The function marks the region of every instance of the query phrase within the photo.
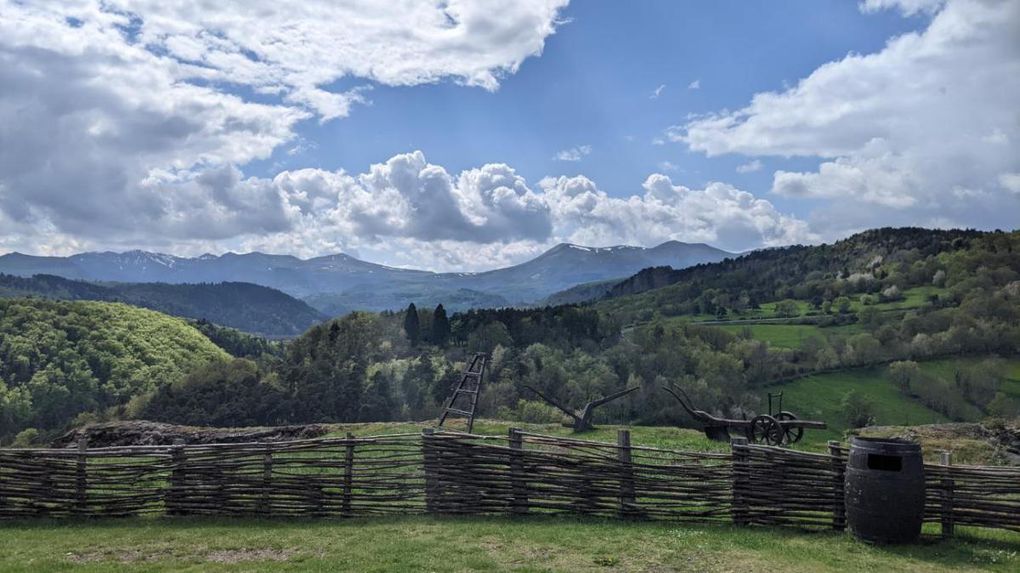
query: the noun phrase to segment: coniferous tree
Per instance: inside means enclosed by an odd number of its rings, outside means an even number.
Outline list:
[[[438,346],[445,346],[450,336],[450,324],[445,309],[440,302],[435,309],[432,322],[431,334],[432,342]]]
[[[412,303],[410,303],[406,311],[404,321],[404,327],[405,333],[412,347],[416,347],[418,345],[420,338],[420,322],[416,306]]]

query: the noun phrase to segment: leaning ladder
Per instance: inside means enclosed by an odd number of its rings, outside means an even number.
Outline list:
[[[478,353],[468,362],[467,367],[460,381],[447,401],[438,422],[438,427],[442,427],[444,423],[451,414],[467,417],[467,432],[472,433],[478,398],[482,385],[483,375],[487,360],[487,355],[483,353]],[[467,403],[461,405],[466,399]]]

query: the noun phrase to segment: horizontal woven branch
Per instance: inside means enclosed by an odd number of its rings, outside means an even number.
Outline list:
[[[334,518],[413,513],[511,515],[561,513],[637,519],[728,522],[841,529],[845,524],[842,489],[848,450],[832,444],[827,454],[800,452],[774,447],[734,443],[729,453],[681,451],[636,445],[607,443],[513,431],[510,436],[481,436],[452,432],[433,433],[299,440],[289,442],[68,449],[0,449],[0,519],[43,517],[90,517],[147,515],[300,516]],[[1020,531],[1020,468],[925,465],[926,520]]]

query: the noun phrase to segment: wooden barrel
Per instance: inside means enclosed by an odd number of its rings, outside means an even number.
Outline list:
[[[845,486],[845,499],[848,526],[858,539],[874,543],[906,543],[916,540],[920,533],[924,514],[925,492],[922,453],[919,445],[905,440],[855,437],[851,441]]]

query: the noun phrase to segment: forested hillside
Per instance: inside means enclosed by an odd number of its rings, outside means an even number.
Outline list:
[[[123,302],[177,316],[204,320],[250,332],[273,336],[291,336],[299,334],[326,317],[305,303],[277,290],[253,284],[237,282],[185,284],[149,283],[115,283],[99,284],[48,275],[37,275],[26,277],[0,274],[0,297],[16,297],[33,296],[53,299],[115,301]]]
[[[528,385],[573,406],[637,383],[642,390],[600,412],[604,418],[658,424],[685,419],[659,389],[662,384],[680,384],[704,409],[735,416],[760,411],[766,387],[810,375],[894,364],[898,382],[890,387],[895,400],[949,419],[970,419],[987,415],[1013,416],[1020,413],[1020,394],[1007,363],[994,357],[1015,357],[1020,343],[1020,234],[904,230],[875,230],[833,245],[779,249],[751,255],[751,263],[731,260],[686,271],[700,287],[683,282],[639,295],[612,299],[598,305],[468,311],[437,322],[435,311],[412,308],[404,313],[360,314],[319,326],[292,343],[280,369],[257,374],[271,381],[262,386],[293,405],[266,411],[258,422],[349,420],[421,419],[435,414],[469,352],[492,351],[489,381],[480,403],[484,413],[534,421],[555,420],[561,416],[524,387]],[[191,378],[187,386],[171,387],[150,404],[150,414],[163,420],[197,422],[204,415],[181,419],[177,404],[198,404],[190,395],[204,395],[228,377],[217,371],[205,379]],[[744,322],[719,322],[720,318],[754,319],[773,320],[768,334],[787,327],[798,329],[798,338],[775,343]],[[975,356],[947,378],[924,374],[929,359]],[[895,410],[896,405],[864,403],[854,419],[829,420],[836,428],[866,423],[873,414]],[[844,392],[828,397],[834,404],[859,399],[846,387]],[[222,409],[222,399],[208,400],[206,408]]]
[[[0,299],[0,436],[10,435],[27,427],[46,429],[60,428],[84,412],[103,412],[112,408],[117,415],[130,415],[130,409],[122,410],[131,399],[177,380],[193,368],[227,358],[227,354],[183,320],[119,303]]]
[[[909,287],[935,284],[941,287],[950,275],[955,282],[964,281],[979,266],[986,263],[1010,269],[1009,259],[1015,259],[1016,233],[987,233],[963,230],[934,230],[915,228],[882,228],[863,232],[830,245],[798,246],[758,250],[739,257],[677,270],[666,267],[649,268],[614,286],[600,308],[626,321],[647,319],[652,312],[662,315],[723,315],[755,310],[763,303],[788,299],[808,301],[816,310],[842,296],[868,294],[879,295],[894,285],[900,292]],[[952,257],[953,252],[968,251],[974,246],[974,257]],[[939,278],[934,277],[938,269],[943,271]]]
[[[480,402],[481,415],[536,422],[559,421],[562,415],[526,388],[531,387],[572,407],[636,384],[640,390],[597,411],[597,420],[654,424],[691,423],[660,388],[670,383],[683,387],[703,410],[738,417],[763,411],[766,392],[785,389],[789,406],[821,413],[837,434],[846,428],[874,423],[903,423],[899,413],[910,412],[918,420],[975,420],[990,416],[1020,416],[1020,234],[906,230],[873,230],[834,245],[787,248],[699,267],[685,280],[660,289],[609,299],[594,305],[478,310],[450,314],[441,306],[420,309],[411,304],[404,312],[356,313],[315,326],[280,350],[252,339],[240,339],[202,325],[239,359],[210,361],[146,387],[128,413],[159,421],[224,425],[343,421],[419,420],[434,417],[471,352],[489,352],[492,358]],[[48,417],[45,429],[58,427],[62,421]]]

